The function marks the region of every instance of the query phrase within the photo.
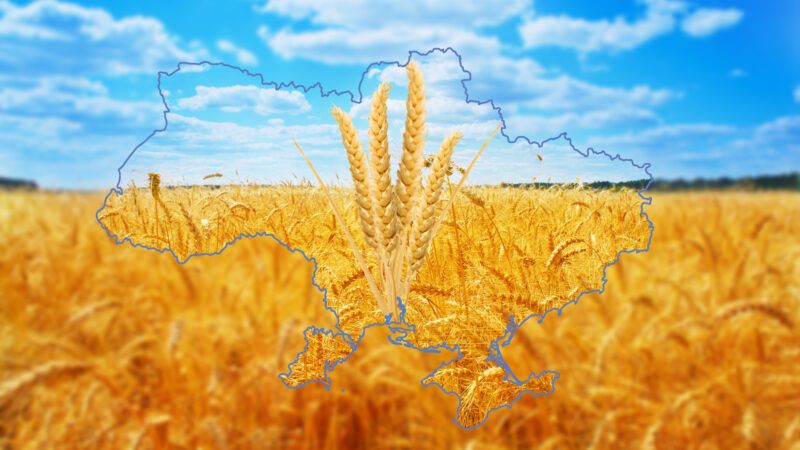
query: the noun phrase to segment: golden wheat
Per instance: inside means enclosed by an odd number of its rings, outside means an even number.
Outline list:
[[[411,254],[410,262],[409,277],[413,277],[424,262],[431,241],[435,216],[447,170],[455,147],[462,137],[461,133],[457,132],[445,138],[433,163],[425,185],[423,194],[420,199],[420,217],[415,223],[411,240],[409,247]]]
[[[268,238],[243,240],[215,258],[199,258],[178,266],[170,256],[114,245],[89,221],[102,195],[0,192],[0,297],[3,301],[0,377],[5,394],[0,414],[0,443],[7,448],[128,448],[136,437],[139,448],[180,448],[263,447],[265,443],[281,448],[473,448],[477,449],[586,448],[691,448],[701,442],[710,448],[794,448],[800,433],[797,369],[800,309],[794,299],[800,290],[798,269],[800,197],[795,193],[735,193],[657,194],[648,212],[659,227],[648,256],[626,256],[608,272],[609,284],[603,296],[590,295],[540,324],[530,320],[502,354],[517,375],[551,368],[562,371],[554,393],[545,398],[524,397],[510,409],[498,409],[480,429],[466,432],[451,423],[455,399],[418,387],[419,378],[452,356],[406,351],[390,345],[385,333],[373,328],[349,363],[336,368],[333,389],[286,390],[277,378],[304,344],[302,331],[308,323],[328,324],[332,317],[322,306],[322,295],[309,282],[314,267]],[[458,256],[449,250],[457,232],[462,242],[468,278],[479,279],[487,292],[506,291],[506,283],[470,261],[482,251],[489,267],[501,271],[516,288],[527,274],[530,288],[560,290],[559,280],[593,260],[589,251],[578,255],[558,274],[544,268],[555,245],[575,236],[557,234],[564,217],[580,221],[601,205],[608,205],[581,237],[604,253],[611,236],[603,231],[636,195],[531,189],[517,209],[537,212],[514,215],[501,189],[471,188],[494,212],[502,233],[539,228],[533,240],[519,242],[512,258],[531,258],[530,273],[509,272],[488,244],[486,215],[466,197],[456,201],[458,231],[445,225],[410,295],[424,295],[434,303],[418,308],[432,322],[450,314],[445,306],[461,289],[454,273],[446,284],[429,284],[438,270]],[[239,227],[279,227],[279,211],[260,224],[280,202],[295,196],[295,206],[313,218],[292,228],[301,235],[339,227],[330,213],[312,217],[327,206],[325,198],[306,189],[257,187],[240,190],[238,200],[256,209],[244,223],[221,215],[218,228],[223,243]],[[346,293],[370,292],[342,234],[326,245],[339,248],[317,271],[317,283],[339,284],[351,277]],[[126,215],[133,234],[153,234],[154,199],[130,188],[122,198],[109,200],[119,215],[106,219],[120,228]],[[456,388],[476,380],[474,367],[448,366],[439,374]],[[33,384],[21,383],[48,366],[75,362],[92,368],[39,378]],[[686,239],[702,238],[707,233],[716,254],[716,265],[709,270],[706,247],[686,247]],[[161,195],[175,216],[184,189],[161,189]],[[614,326],[618,337],[603,348],[601,373],[594,370],[600,339]],[[189,207],[193,216],[213,218],[217,204],[207,201],[205,216]],[[206,249],[214,248],[218,222],[212,220]],[[348,224],[358,230],[358,217],[353,203]],[[193,240],[187,223],[179,221],[185,240]],[[769,233],[752,233],[767,218]],[[432,332],[447,335],[448,327],[428,325]],[[353,197],[332,192],[341,205]],[[283,219],[288,228],[295,220],[290,210]],[[576,200],[591,206],[576,211]],[[464,309],[479,314],[475,303]],[[665,338],[678,331],[682,340]]]
[[[354,185],[358,207],[359,216],[361,220],[361,227],[367,243],[373,248],[377,247],[376,235],[374,227],[372,200],[368,184],[367,164],[364,157],[361,144],[351,118],[338,107],[333,107],[331,113],[339,125],[343,143],[350,166],[350,170]]]
[[[396,186],[392,189],[389,167],[387,102],[390,89],[388,83],[382,83],[373,95],[369,123],[370,173],[365,168],[365,162],[357,132],[350,117],[339,108],[334,107],[332,113],[339,125],[353,180],[362,228],[366,243],[375,249],[378,268],[376,277],[383,289],[382,293],[375,295],[377,303],[384,312],[388,309],[397,314],[394,298],[407,298],[408,285],[423,263],[437,223],[434,217],[445,177],[449,174],[450,159],[461,135],[457,132],[446,139],[432,163],[427,185],[423,188],[421,179],[424,160],[425,98],[423,76],[417,64],[411,61],[406,67],[409,80],[407,100],[406,124],[403,136],[403,148]],[[326,193],[333,209],[337,209],[328,190],[300,146],[294,142]],[[473,158],[469,169],[465,170],[454,193],[462,186],[475,162],[497,131],[497,129]],[[354,254],[368,279],[373,276],[348,234]],[[374,283],[370,280],[370,285],[375,293]]]
[[[381,250],[387,255],[391,254],[397,244],[397,222],[390,170],[390,158],[389,151],[387,103],[391,85],[383,82],[376,91],[372,99],[372,108],[369,118],[369,135],[370,159],[373,200],[377,222],[380,226],[380,232]]]
[[[112,195],[98,217],[112,233],[158,249],[170,248],[181,260],[196,252],[215,252],[245,233],[271,231],[277,239],[314,257],[315,266],[266,239],[246,240],[214,258],[182,266],[156,253],[116,247],[78,226],[97,198],[75,210],[78,196],[50,194],[1,194],[0,242],[6,250],[0,257],[0,290],[4,303],[0,398],[0,445],[11,448],[247,448],[269,444],[280,448],[587,448],[690,448],[700,441],[712,448],[789,448],[797,434],[800,385],[794,362],[798,354],[797,264],[800,203],[796,194],[703,194],[661,197],[670,205],[653,211],[661,228],[651,258],[627,257],[610,271],[606,296],[586,296],[563,314],[549,314],[541,327],[531,321],[503,351],[503,366],[490,346],[506,338],[510,323],[564,307],[580,293],[605,288],[606,267],[622,250],[645,249],[651,228],[639,211],[642,198],[631,190],[595,191],[582,184],[530,189],[491,186],[464,188],[464,182],[498,127],[454,183],[451,156],[459,135],[451,135],[424,165],[424,86],[418,65],[408,64],[409,91],[402,157],[394,190],[389,175],[385,84],[373,95],[367,161],[349,115],[334,108],[355,188],[329,189],[300,148],[321,188],[286,186],[161,187],[160,174],[150,174],[149,198],[132,185],[124,194]],[[558,391],[546,400],[522,400],[511,411],[497,411],[481,429],[470,434],[448,423],[446,400],[416,388],[419,378],[461,398],[455,421],[471,428],[524,393],[543,394],[551,390],[556,377],[545,368],[564,368]],[[419,348],[445,345],[459,350],[456,358],[414,351],[387,359],[386,335]],[[363,337],[364,330],[396,312],[395,293],[405,301],[406,325]],[[318,390],[280,390],[274,375],[290,367],[280,380],[293,387],[315,381],[348,388],[321,395]],[[349,231],[362,229],[366,249]],[[386,233],[392,219],[403,227]],[[312,322],[332,331],[302,327]],[[350,358],[357,344],[366,353]],[[422,167],[431,169],[423,186]]]
[[[421,186],[424,149],[425,121],[425,103],[424,80],[422,72],[418,65],[414,62],[410,62],[406,67],[408,78],[408,94],[406,104],[406,117],[402,148],[403,150],[397,176],[396,193],[398,201],[397,214],[404,234],[408,233],[413,216],[413,210],[417,193]]]

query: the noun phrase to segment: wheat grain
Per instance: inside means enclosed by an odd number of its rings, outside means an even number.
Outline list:
[[[556,262],[561,260],[561,255],[564,250],[571,245],[583,242],[582,239],[576,238],[571,238],[561,242],[555,246],[550,255],[545,265],[548,269]]]
[[[433,226],[435,222],[435,215],[447,169],[455,147],[462,137],[462,133],[456,132],[447,137],[442,143],[434,161],[425,185],[419,209],[419,216],[416,220],[411,241],[409,248],[411,252],[409,278],[413,278],[425,260],[432,237]]]
[[[742,301],[729,304],[717,315],[719,322],[724,322],[742,314],[755,313],[762,314],[772,318],[783,326],[788,329],[794,329],[794,324],[789,316],[779,308],[773,305],[750,301]]]
[[[181,202],[180,206],[180,210],[190,230],[195,242],[194,241],[195,248],[202,248],[203,237],[201,232],[195,223],[189,212]]]
[[[389,301],[381,294],[363,257],[360,253],[354,239],[349,231],[342,215],[338,208],[334,202],[330,192],[311,162],[307,157],[298,143],[294,141],[295,146],[304,159],[322,187],[331,207],[336,215],[338,222],[347,239],[357,263],[363,271],[373,295],[384,313],[394,312],[396,315],[396,306],[393,301]]]
[[[160,201],[160,191],[161,179],[160,174],[156,173],[148,173],[149,185],[152,197],[158,201]]]
[[[486,202],[474,193],[467,189],[462,189],[460,192],[466,197],[468,198],[470,202],[477,206],[481,208],[485,207]]]
[[[406,104],[406,118],[403,136],[402,154],[396,182],[397,208],[397,217],[404,233],[408,233],[421,182],[424,150],[425,118],[425,103],[424,80],[423,75],[418,65],[414,62],[410,62],[406,68],[408,79],[408,92]]]
[[[391,184],[388,130],[387,102],[390,89],[390,84],[382,83],[373,95],[372,102],[372,107],[369,118],[369,130],[370,160],[373,202],[377,223],[381,230],[377,234],[383,252],[388,255],[393,251],[397,244],[397,222],[393,199],[394,195]]]
[[[204,419],[213,417],[230,448],[276,443],[283,448],[387,448],[385,438],[402,434],[406,448],[462,448],[472,439],[476,448],[533,448],[550,442],[554,448],[638,448],[687,447],[698,441],[710,448],[792,448],[799,439],[797,349],[796,265],[790,264],[798,250],[793,224],[800,218],[796,193],[659,193],[651,216],[659,229],[650,255],[626,255],[608,273],[607,293],[586,295],[580,303],[519,330],[502,355],[520,376],[550,368],[569,371],[553,396],[516,402],[512,409],[493,413],[479,430],[466,433],[452,423],[444,396],[413,392],[413,385],[438,363],[409,350],[394,347],[372,330],[351,361],[326,374],[337,382],[326,396],[322,389],[287,390],[261,382],[284,370],[305,344],[302,331],[308,325],[334,322],[310,280],[329,290],[359,269],[323,190],[302,186],[254,186],[246,189],[161,187],[160,195],[176,217],[172,234],[192,235],[178,208],[183,203],[200,227],[199,204],[213,232],[204,238],[203,251],[213,251],[244,230],[278,230],[278,207],[297,247],[317,258],[318,268],[269,239],[254,239],[230,247],[217,257],[193,259],[188,266],[178,266],[169,255],[115,248],[86,220],[103,200],[102,195],[0,192],[0,260],[5,270],[0,279],[3,384],[50,357],[93,364],[84,375],[46,377],[6,395],[0,410],[0,447],[125,449],[131,433],[144,432],[140,448],[156,448],[147,421],[166,411],[170,414],[168,448],[217,448],[215,437],[203,428]],[[603,261],[613,261],[621,242],[644,247],[647,227],[631,228],[639,209],[623,191],[529,190],[481,186],[468,189],[482,199],[507,241],[515,266],[509,268],[490,242],[489,221],[466,196],[457,195],[445,219],[455,221],[439,230],[406,305],[408,322],[419,326],[404,341],[420,346],[457,345],[463,356],[456,370],[440,369],[431,380],[462,396],[468,384],[488,368],[486,346],[506,332],[508,314],[500,321],[502,305],[519,320],[528,313],[559,306],[597,280],[587,251],[552,270],[570,252],[593,246]],[[110,209],[128,218],[128,226],[111,217],[107,228],[138,243],[154,232],[149,190],[143,189],[108,198]],[[360,325],[384,320],[372,304],[367,284],[358,279],[340,296],[327,296],[347,333],[361,333]],[[491,378],[487,389],[477,388],[461,420],[483,420],[485,411],[514,395],[507,387],[497,388]],[[350,231],[360,227],[351,189],[330,189]],[[685,251],[686,240],[699,235],[705,229],[717,253],[717,263]],[[183,336],[170,358],[167,341],[178,319],[186,322]],[[97,298],[117,300],[124,308],[87,313]],[[547,271],[545,263],[557,245],[571,237],[585,240],[564,248]],[[482,267],[494,267],[516,286],[513,297],[501,298],[507,284]],[[332,365],[339,350],[326,339],[318,355]],[[465,261],[466,281],[463,294],[453,264]],[[695,386],[700,389],[689,403],[670,403]],[[604,333],[618,324],[616,341],[602,348]],[[426,328],[423,323],[453,314],[453,321]],[[766,214],[774,219],[753,237],[753,229]],[[254,214],[227,205],[233,200],[252,206]],[[574,225],[591,213],[593,219],[573,234]],[[182,289],[184,275],[197,285],[196,290]],[[747,303],[770,305],[772,311],[743,307]],[[602,370],[594,374],[597,352],[602,350]],[[243,362],[241,370],[229,363],[237,353]],[[617,223],[624,208],[631,209],[624,224]],[[323,377],[322,369],[309,363],[307,370]],[[222,230],[217,244],[213,236],[216,221]],[[458,356],[440,347],[442,359]],[[332,230],[341,238],[325,242]],[[73,316],[73,332],[63,332]],[[523,195],[515,214],[512,205]]]
[[[372,201],[368,185],[368,177],[367,166],[361,144],[351,118],[338,107],[334,107],[330,112],[338,123],[344,148],[345,148],[350,166],[350,171],[354,184],[361,226],[366,242],[373,248],[377,247]]]

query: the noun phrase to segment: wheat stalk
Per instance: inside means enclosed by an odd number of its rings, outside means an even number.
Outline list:
[[[297,142],[293,140],[294,144],[320,184],[333,210],[339,224],[348,241],[357,263],[363,271],[373,295],[384,313],[394,312],[396,306],[393,301],[389,305],[380,292],[364,259],[359,251],[356,243],[347,227],[343,216],[334,202],[329,190],[309,159]]]
[[[376,236],[372,211],[372,204],[368,184],[368,177],[367,166],[358,135],[350,117],[338,107],[333,107],[331,113],[337,122],[341,133],[343,145],[346,151],[355,188],[360,220],[367,244],[373,248],[377,248]]]
[[[435,220],[436,207],[439,202],[443,184],[449,165],[455,147],[462,137],[461,132],[455,132],[446,138],[441,145],[440,149],[434,160],[424,188],[418,218],[416,222],[409,247],[411,252],[410,267],[408,277],[412,278],[423,264],[432,238],[433,227]]]
[[[92,367],[91,364],[73,361],[65,361],[55,360],[43,364],[4,381],[0,386],[0,406],[13,396],[41,381],[62,375],[76,375],[87,371]]]
[[[465,170],[463,175],[454,189],[448,201],[443,210],[446,211],[450,209],[456,197],[478,159],[500,129],[503,125],[501,121],[497,126],[492,133],[482,145],[473,157],[469,165]],[[445,215],[441,214],[437,220],[433,227],[432,235],[435,236],[436,232],[440,226]]]
[[[358,134],[350,116],[335,106],[331,112],[338,124],[352,175],[361,227],[367,244],[375,250],[381,285],[381,292],[347,228],[323,181],[296,141],[294,143],[322,186],[342,228],[383,312],[397,312],[395,299],[398,293],[404,299],[408,291],[408,284],[423,264],[431,241],[442,219],[435,217],[444,180],[451,172],[453,152],[462,135],[457,131],[444,140],[436,157],[431,160],[431,168],[425,187],[421,186],[424,158],[425,106],[424,80],[421,70],[414,61],[407,66],[408,85],[407,106],[402,153],[394,189],[389,171],[388,128],[387,105],[390,86],[383,82],[373,94],[369,119],[369,161],[365,160]],[[500,128],[500,123],[473,158],[467,169],[460,170],[463,174],[449,201],[447,210],[472,169],[476,161]]]
[[[377,218],[377,224],[380,228],[380,233],[376,233],[383,251],[388,254],[397,246],[397,227],[396,212],[393,202],[394,195],[392,189],[392,182],[390,172],[390,162],[388,136],[387,102],[390,89],[390,84],[382,83],[373,95],[371,112],[369,118],[369,135],[371,178],[373,201]]]
[[[408,94],[406,104],[406,118],[403,136],[403,149],[396,186],[396,193],[398,201],[397,210],[397,216],[405,234],[407,233],[412,219],[416,196],[421,184],[422,174],[425,122],[425,104],[424,79],[419,66],[412,61],[406,68],[408,79]]]
[[[160,202],[160,189],[161,179],[160,174],[156,173],[148,173],[149,187],[150,188],[152,197],[157,201]]]
[[[161,179],[159,174],[155,173],[148,173],[149,185],[153,199],[155,200],[156,231],[156,238],[159,238],[159,222],[158,205],[161,201],[160,194],[160,187]]]
[[[572,238],[564,241],[560,243],[554,248],[549,257],[545,265],[548,269],[556,262],[561,260],[562,256],[562,252],[568,247],[573,244],[584,242],[580,239],[576,238]]]
[[[395,198],[390,171],[387,105],[390,85],[383,82],[372,96],[372,107],[369,118],[370,175],[370,192],[372,196],[372,202],[378,246],[378,257],[381,273],[381,281],[387,298],[396,298],[396,291],[395,271],[392,267],[392,263],[395,259],[393,252],[398,246]]]

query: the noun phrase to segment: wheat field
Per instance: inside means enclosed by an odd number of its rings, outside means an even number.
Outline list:
[[[330,390],[317,382],[296,390],[286,388],[279,377],[305,343],[303,331],[308,324],[334,328],[334,316],[322,307],[322,294],[309,283],[314,268],[300,253],[291,253],[268,236],[240,241],[215,257],[198,257],[181,266],[170,255],[113,244],[93,217],[102,197],[94,194],[0,192],[0,300],[0,356],[0,442],[4,448],[204,449],[374,449],[381,448],[484,449],[583,448],[702,449],[800,448],[800,343],[797,323],[800,318],[800,196],[795,193],[723,193],[657,194],[647,210],[657,227],[649,254],[627,255],[608,271],[607,293],[589,295],[542,322],[528,321],[502,355],[516,373],[559,371],[555,393],[543,397],[523,396],[511,409],[500,408],[479,428],[468,432],[453,423],[456,398],[420,384],[420,378],[454,355],[424,353],[390,344],[386,328],[371,328],[350,360],[332,371]],[[483,209],[471,202],[458,207],[479,214]],[[488,206],[492,195],[478,191]],[[492,279],[486,268],[480,275]]]
[[[395,181],[390,172],[388,101],[391,84],[382,82],[372,96],[368,128],[368,153],[364,152],[359,134],[350,114],[334,106],[330,112],[339,129],[353,184],[328,186],[297,141],[292,142],[315,176],[319,189],[306,182],[299,185],[226,184],[214,186],[182,185],[162,186],[160,173],[149,173],[147,190],[130,183],[126,189],[112,189],[96,217],[114,241],[171,253],[180,263],[198,255],[215,255],[243,237],[268,236],[315,262],[314,285],[326,294],[322,303],[336,318],[335,328],[312,325],[304,331],[306,344],[280,378],[289,387],[298,388],[314,382],[331,387],[330,372],[355,354],[368,327],[387,326],[394,344],[429,353],[451,352],[457,354],[421,379],[424,386],[432,385],[458,398],[455,422],[467,430],[480,426],[494,410],[510,405],[525,394],[541,396],[553,392],[558,373],[551,371],[515,373],[503,358],[502,349],[511,343],[518,327],[530,318],[555,313],[584,292],[603,290],[605,268],[622,252],[644,251],[653,229],[640,207],[648,201],[631,189],[594,190],[581,183],[524,186],[490,185],[464,187],[472,168],[502,126],[500,122],[464,169],[451,158],[464,134],[454,129],[444,137],[436,154],[425,155],[427,129],[425,83],[421,67],[413,61],[406,66],[408,85],[405,124]],[[217,171],[203,180],[223,178]]]
[[[174,185],[163,188],[160,173],[149,173],[147,191],[134,186],[112,190],[96,216],[113,240],[170,253],[180,262],[198,255],[216,254],[243,237],[270,235],[293,251],[299,251],[315,263],[314,283],[325,295],[323,304],[336,318],[335,329],[312,325],[304,331],[306,344],[280,378],[288,387],[299,388],[313,382],[331,387],[330,372],[348,360],[358,348],[368,327],[387,326],[391,343],[429,353],[453,352],[457,355],[422,378],[422,385],[432,385],[458,398],[455,422],[466,429],[478,428],[494,410],[509,406],[524,394],[539,396],[553,392],[558,373],[551,371],[515,373],[503,358],[501,347],[509,346],[519,326],[530,318],[556,312],[583,293],[602,290],[604,270],[620,253],[645,250],[653,227],[640,209],[645,199],[631,189],[593,190],[580,183],[529,186],[487,185],[464,187],[474,164],[502,127],[501,121],[464,169],[451,159],[464,134],[457,130],[448,131],[435,154],[425,155],[427,129],[425,82],[421,67],[413,60],[405,68],[408,80],[405,123],[396,177],[391,176],[388,105],[392,85],[383,81],[372,95],[368,126],[368,153],[364,149],[352,116],[335,105],[330,112],[338,126],[353,186],[326,183],[296,140],[292,142],[314,176],[319,189],[306,182],[299,185],[226,184],[214,186]],[[202,180],[224,178],[217,171]]]
[[[419,349],[438,350],[444,345],[463,356],[425,377],[424,384],[434,383],[463,399],[457,423],[467,428],[480,425],[492,409],[508,404],[524,390],[540,394],[553,390],[554,374],[532,377],[520,373],[516,382],[506,382],[501,361],[491,362],[491,343],[504,337],[513,317],[516,324],[535,314],[541,315],[574,299],[578,293],[602,288],[603,267],[613,261],[622,249],[645,249],[650,235],[649,223],[639,212],[643,200],[632,190],[598,191],[576,187],[568,188],[526,189],[503,187],[473,187],[456,197],[447,211],[441,201],[430,216],[444,219],[405,295],[398,293],[404,304],[403,318],[392,325],[393,341]],[[386,322],[380,303],[376,303],[365,274],[354,260],[345,236],[355,236],[362,224],[359,203],[352,189],[336,189],[331,195],[337,210],[343,211],[347,233],[342,233],[322,191],[311,187],[224,186],[215,190],[195,186],[148,192],[132,188],[111,197],[98,216],[110,232],[133,243],[159,249],[172,249],[181,262],[196,253],[215,253],[242,234],[253,236],[264,230],[289,247],[299,249],[316,261],[315,283],[327,293],[325,304],[338,318],[338,329],[333,333],[316,330],[305,331],[309,346],[282,379],[293,388],[313,381],[329,385],[328,366],[342,363],[357,349],[363,329]],[[355,252],[365,256],[368,273],[381,273],[380,251],[369,251],[370,240],[360,239]],[[375,285],[383,292],[388,282],[380,277]]]

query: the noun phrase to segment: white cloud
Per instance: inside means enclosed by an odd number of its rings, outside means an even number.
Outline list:
[[[626,107],[621,107],[602,110],[571,112],[564,112],[557,114],[535,114],[518,112],[506,115],[505,120],[510,134],[542,138],[555,136],[563,132],[567,132],[571,135],[578,131],[601,130],[613,127],[624,127],[652,125],[659,122],[657,115],[652,111],[644,108]]]
[[[178,114],[170,114],[170,126],[167,132],[159,136],[159,140],[164,142],[153,142],[160,146],[167,142],[197,147],[202,145],[209,151],[217,151],[218,144],[227,143],[228,146],[245,150],[250,149],[268,150],[272,149],[284,152],[293,137],[297,136],[299,142],[312,144],[337,146],[341,144],[338,132],[338,127],[333,123],[298,125],[287,125],[281,122],[270,121],[265,125],[253,126],[245,125],[232,121],[211,121]],[[295,156],[295,151],[285,152]],[[192,154],[191,149],[188,154]]]
[[[795,102],[800,103],[800,85],[799,85],[795,88],[794,93],[794,98]]]
[[[551,46],[572,49],[584,54],[595,52],[615,52],[634,49],[655,38],[671,32],[676,28],[678,19],[682,17],[681,28],[687,34],[693,37],[705,37],[719,30],[733,26],[739,22],[744,15],[741,11],[733,8],[727,9],[702,8],[691,12],[687,3],[679,0],[640,0],[645,6],[645,15],[632,21],[619,16],[613,19],[589,20],[562,15],[556,16],[531,16],[518,28],[525,48],[533,48]]]
[[[650,109],[679,96],[678,92],[641,85],[628,88],[600,86],[566,76],[548,77],[536,66],[527,77],[520,71],[503,72],[499,75],[492,71],[481,70],[468,84],[472,98],[485,99],[475,91],[492,90],[502,96],[491,95],[503,109],[509,135],[524,135],[540,140],[566,131],[595,130],[607,127],[652,125],[658,122],[658,116]],[[418,61],[425,73],[428,116],[431,120],[461,124],[477,121],[497,121],[497,115],[488,104],[480,107],[465,102],[460,82],[465,76],[453,55],[432,54]],[[368,97],[378,81],[386,81],[395,84],[389,104],[389,116],[403,118],[405,114],[404,102],[406,75],[404,69],[392,65],[373,68],[362,86],[362,92]],[[369,109],[369,97],[363,102],[350,108],[356,119],[367,117]],[[518,79],[508,80],[509,73]]]
[[[104,10],[59,1],[39,1],[20,5],[0,0],[0,144],[4,159],[15,174],[33,179],[47,187],[93,188],[110,185],[116,178],[115,169],[141,138],[163,123],[163,106],[155,90],[128,97],[137,87],[120,76],[113,90],[95,78],[143,73],[155,76],[155,71],[174,67],[178,60],[199,58],[205,51],[196,43],[183,43],[175,36],[167,32],[161,22],[152,18],[137,16],[117,19]]]
[[[527,20],[520,26],[519,31],[526,49],[546,46],[554,46],[572,49],[585,53],[600,51],[617,51],[633,49],[654,38],[672,31],[676,24],[676,15],[686,8],[684,2],[668,0],[645,0],[646,14],[633,22],[619,16],[612,20],[588,20],[566,16],[535,16]]]
[[[171,67],[181,60],[194,60],[206,54],[205,50],[197,44],[182,45],[177,37],[168,33],[161,22],[151,17],[137,16],[116,19],[103,9],[84,7],[76,4],[49,0],[43,0],[20,6],[6,2],[0,10],[0,70],[11,74],[16,73],[29,75],[33,73],[105,74],[152,73],[157,70]]]
[[[737,129],[731,126],[709,123],[695,123],[693,124],[682,124],[662,125],[636,132],[631,132],[619,135],[595,137],[591,139],[593,144],[600,147],[618,147],[622,146],[649,147],[656,149],[675,150],[670,144],[679,139],[685,142],[702,143],[707,146],[712,141],[718,141],[726,136],[732,136]]]
[[[240,112],[246,110],[251,110],[260,115],[283,114],[298,114],[309,111],[311,107],[303,94],[298,91],[277,90],[270,88],[261,88],[254,86],[239,85],[219,87],[200,86],[195,86],[195,95],[179,99],[177,103],[179,108],[193,111],[217,108],[225,112]]]
[[[469,180],[474,183],[495,183],[499,181],[514,182],[530,182],[534,180],[541,182],[563,182],[574,181],[578,178],[588,182],[601,180],[614,182],[646,178],[646,174],[642,170],[624,162],[613,161],[603,155],[591,154],[587,157],[573,150],[565,139],[560,138],[546,143],[541,147],[534,147],[521,142],[512,145],[504,144],[500,146],[490,145],[475,166]],[[543,161],[538,161],[537,154],[543,155]],[[459,161],[466,164],[469,159]]]
[[[451,20],[442,20],[435,26],[420,25],[406,15],[383,12],[377,18],[351,19],[339,15],[351,10],[371,12],[374,2],[349,0],[349,8],[334,8],[329,5],[317,6],[304,2],[270,2],[265,10],[299,20],[303,18],[328,26],[310,30],[297,30],[287,27],[276,32],[263,26],[259,30],[259,35],[273,52],[286,59],[300,58],[330,64],[366,64],[381,60],[405,61],[411,48],[424,51],[434,47],[453,47],[464,57],[465,67],[472,72],[472,78],[467,84],[472,99],[484,100],[491,98],[508,113],[515,116],[522,109],[533,109],[537,118],[545,117],[552,126],[535,128],[555,129],[557,124],[587,123],[585,118],[594,118],[603,123],[619,123],[626,117],[638,122],[652,123],[655,114],[649,109],[680,96],[679,92],[642,85],[627,87],[613,87],[597,85],[568,76],[550,73],[529,57],[504,55],[507,50],[496,36]],[[434,60],[438,64],[426,64],[423,68],[428,92],[451,98],[464,96],[459,82],[466,77],[453,54],[432,54],[422,61]],[[651,0],[647,2],[648,12],[642,24],[635,24],[633,33],[646,34],[648,27],[675,26],[674,14],[684,7],[682,3],[671,0]],[[403,70],[381,70],[381,78],[400,84],[406,82]],[[458,19],[470,24],[482,19],[475,17],[471,19]],[[465,11],[479,11],[472,4]],[[520,129],[515,132],[521,134],[533,131]],[[518,10],[520,5],[511,5],[513,10]],[[553,111],[560,117],[551,119]],[[299,9],[289,9],[287,5],[293,5]],[[425,11],[427,3],[419,9]]]
[[[743,12],[735,8],[725,9],[702,8],[695,11],[684,19],[681,24],[682,30],[689,35],[695,37],[703,37],[708,36],[720,30],[734,26],[743,18]]]
[[[123,170],[123,188],[132,180],[139,184],[145,182],[148,172],[156,171],[162,174],[166,183],[203,183],[202,176],[212,172],[222,172],[227,182],[277,182],[290,179],[292,174],[303,176],[309,175],[307,166],[292,146],[292,140],[295,136],[326,179],[333,180],[335,171],[343,175],[347,173],[346,157],[340,148],[341,142],[336,124],[286,125],[275,121],[262,125],[250,126],[231,121],[210,121],[178,114],[171,114],[169,127],[166,132],[158,135],[135,153]],[[321,160],[327,160],[329,164],[321,164]]]
[[[520,96],[514,103],[539,110],[550,111],[611,109],[625,107],[652,107],[660,105],[673,98],[679,97],[681,93],[667,89],[655,89],[645,85],[637,85],[629,88],[602,86],[576,79],[566,75],[551,78],[531,78],[522,86],[529,93],[525,96]]]
[[[425,0],[412,2],[398,1],[338,0],[269,0],[259,11],[277,14],[297,20],[309,18],[314,24],[333,25],[349,29],[379,28],[400,23],[440,26],[446,24],[462,27],[469,27],[498,24],[529,9],[531,4],[530,0],[462,0],[457,2],[434,0]]]
[[[642,131],[611,136],[596,136],[587,140],[596,148],[612,149],[641,162],[652,162],[655,175],[667,178],[705,176],[739,176],[757,173],[773,173],[777,170],[794,171],[800,170],[800,116],[784,116],[753,127],[735,126],[707,123],[661,125]]]
[[[440,45],[428,38],[441,38],[464,54],[464,63],[473,76],[468,85],[472,99],[493,99],[508,112],[515,114],[518,108],[527,108],[547,112],[581,110],[583,114],[604,109],[604,121],[619,123],[608,116],[618,113],[619,117],[634,117],[638,120],[654,114],[643,109],[653,107],[680,96],[679,92],[639,85],[628,88],[600,86],[565,75],[552,76],[530,58],[510,58],[501,55],[501,45],[496,39],[477,35],[470,32],[427,29],[417,31],[400,26],[352,33],[345,30],[328,29],[310,32],[297,32],[283,31],[268,38],[267,42],[274,50],[285,57],[299,56],[327,63],[368,63],[376,60],[405,59],[408,48],[427,48]],[[468,76],[458,64],[455,55],[437,53],[422,59],[428,94],[464,98],[460,81]],[[382,81],[390,81],[399,85],[405,83],[405,71],[394,66],[375,71],[367,77],[375,77],[379,71]],[[455,40],[472,43],[460,46],[455,44]],[[521,134],[532,130],[517,130]],[[631,116],[633,109],[638,111]]]
[[[18,138],[15,134],[21,132],[29,135],[33,133],[41,137],[47,137],[51,139],[65,132],[73,132],[80,131],[82,127],[78,122],[58,117],[34,117],[0,113],[0,123],[3,129],[8,131],[8,135],[13,135],[13,138]]]
[[[30,118],[37,118],[41,120],[49,120],[53,123],[71,123],[71,129],[89,127],[104,131],[128,129],[146,124],[157,125],[159,111],[163,109],[163,105],[155,100],[157,96],[153,95],[153,101],[124,101],[109,97],[109,90],[102,83],[85,78],[54,75],[50,77],[45,77],[13,86],[8,86],[0,90],[0,112],[5,111],[9,116],[16,116],[23,121]]]
[[[431,27],[399,23],[394,25],[378,28],[368,28],[353,30],[342,28],[331,28],[309,31],[295,31],[289,28],[283,29],[272,35],[263,27],[259,33],[273,52],[286,59],[304,58],[331,64],[366,63],[381,60],[405,60],[409,50],[427,50],[434,47],[453,47],[466,54],[498,54],[502,45],[497,38],[479,35],[461,28]]]
[[[238,63],[245,65],[254,65],[258,63],[257,57],[251,52],[243,48],[236,46],[232,41],[224,39],[219,39],[216,44],[219,50],[232,55],[237,59]]]
[[[794,155],[794,168],[800,167],[800,133],[800,115],[793,116],[783,116],[758,126],[755,130],[752,141],[756,143],[760,146],[765,145],[772,148],[777,152],[784,153],[787,155]]]

